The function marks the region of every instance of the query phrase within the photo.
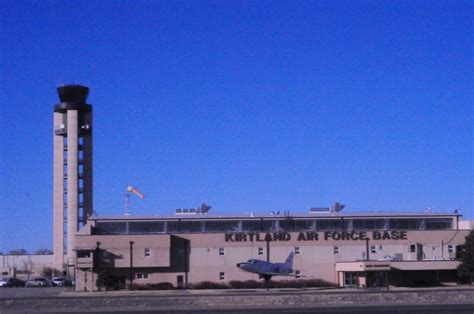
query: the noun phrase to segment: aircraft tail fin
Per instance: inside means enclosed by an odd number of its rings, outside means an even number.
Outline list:
[[[285,264],[289,266],[289,268],[292,268],[294,256],[294,252],[291,252],[287,258],[285,262]]]

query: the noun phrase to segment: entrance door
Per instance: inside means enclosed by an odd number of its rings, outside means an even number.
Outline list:
[[[357,287],[358,285],[358,273],[356,272],[345,272],[344,275],[344,286],[347,287]]]
[[[366,272],[366,286],[369,287],[384,287],[388,285],[388,273],[385,271],[368,271],[370,272]]]
[[[178,275],[177,278],[177,288],[180,289],[184,288],[184,277],[182,275]]]
[[[421,244],[417,244],[417,260],[423,260],[423,245]]]

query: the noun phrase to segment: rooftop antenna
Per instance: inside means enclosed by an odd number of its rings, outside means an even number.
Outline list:
[[[129,216],[130,215],[129,206],[129,202],[130,194],[132,193],[139,197],[140,199],[144,199],[144,194],[134,187],[130,185],[128,185],[125,194],[125,209],[124,214],[125,216]]]

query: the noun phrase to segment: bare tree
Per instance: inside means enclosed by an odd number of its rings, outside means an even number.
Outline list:
[[[44,266],[41,272],[42,277],[43,277],[50,280],[52,279],[54,270],[53,269],[53,268],[45,266],[45,268]]]
[[[23,271],[27,274],[27,278],[28,282],[30,280],[30,276],[33,272],[33,262],[29,259],[23,261]]]
[[[35,254],[38,255],[52,255],[53,253],[54,252],[50,249],[45,248],[43,249],[39,249],[35,251]]]
[[[28,254],[27,250],[23,249],[12,249],[14,250],[10,250],[9,253],[11,255],[26,255]]]
[[[474,230],[472,230],[466,238],[464,245],[460,246],[460,251],[459,253],[460,257],[459,261],[461,262],[457,269],[458,275],[460,279],[461,283],[474,283]]]

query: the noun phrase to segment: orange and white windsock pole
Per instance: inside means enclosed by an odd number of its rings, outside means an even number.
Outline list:
[[[125,197],[125,213],[123,213],[127,216],[130,215],[129,207],[129,203],[130,193],[132,193],[136,195],[138,197],[142,199],[144,199],[144,194],[134,187],[130,185],[128,185],[126,190]]]
[[[127,192],[128,192],[132,193],[138,196],[139,198],[144,199],[144,194],[139,191],[139,190],[134,187],[129,185],[127,188]]]

